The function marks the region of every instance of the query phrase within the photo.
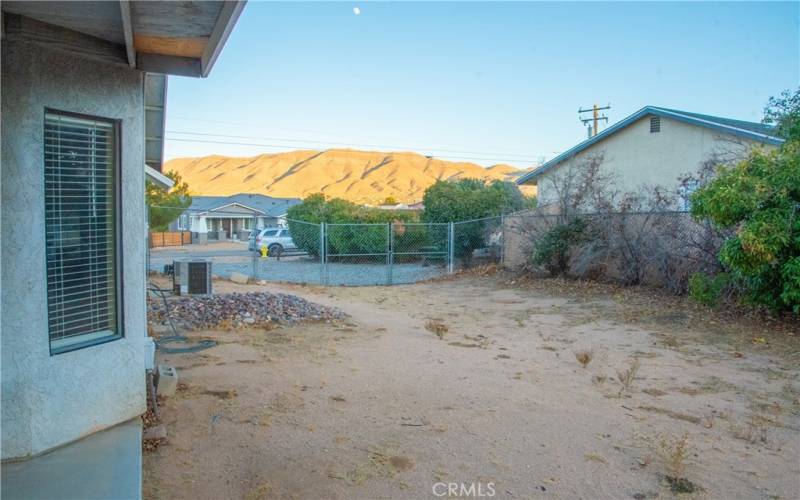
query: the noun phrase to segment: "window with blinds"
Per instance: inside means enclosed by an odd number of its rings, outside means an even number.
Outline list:
[[[117,143],[115,122],[98,118],[78,117],[49,110],[45,115],[44,145],[45,163],[45,196],[48,321],[51,353],[62,352],[122,337],[119,321],[117,242]]]

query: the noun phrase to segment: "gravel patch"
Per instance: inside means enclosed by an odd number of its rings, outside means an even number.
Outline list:
[[[257,259],[254,266],[252,253],[241,251],[227,255],[214,254],[192,255],[212,260],[212,274],[226,279],[235,271],[252,277],[255,269],[255,279],[276,282],[305,283],[353,286],[386,285],[391,281],[392,284],[404,284],[424,281],[447,274],[447,267],[440,263],[423,264],[419,263],[394,263],[390,273],[389,266],[382,264],[360,264],[331,262],[324,268],[318,261],[304,257],[284,260],[270,259]],[[174,258],[183,258],[187,257],[177,252],[152,253],[150,259],[150,270],[162,273],[165,264],[172,264]]]
[[[268,326],[272,324],[291,324],[301,321],[330,321],[344,318],[345,314],[339,310],[310,302],[297,296],[286,294],[275,294],[267,292],[250,292],[248,293],[233,293],[208,296],[185,296],[168,300],[169,313],[176,325],[189,330],[212,328],[222,326],[242,327],[247,326]],[[162,300],[151,300],[148,309],[148,321],[155,324],[168,325],[167,311]]]

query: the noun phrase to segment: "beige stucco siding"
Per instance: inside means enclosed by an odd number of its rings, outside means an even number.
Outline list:
[[[686,173],[696,171],[700,165],[715,153],[728,154],[740,153],[759,143],[753,142],[706,128],[663,117],[661,119],[661,132],[650,133],[650,116],[646,116],[582,151],[572,158],[561,163],[537,179],[540,205],[554,202],[553,179],[566,169],[579,167],[590,157],[603,154],[603,170],[615,172],[617,185],[623,191],[637,191],[646,185],[660,185],[670,189],[678,189],[678,177]]]

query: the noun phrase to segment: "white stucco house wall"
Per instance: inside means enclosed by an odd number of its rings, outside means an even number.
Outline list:
[[[539,206],[545,207],[554,203],[557,198],[553,184],[560,174],[571,169],[579,169],[591,158],[603,157],[601,169],[614,174],[617,188],[625,192],[636,192],[644,186],[658,185],[671,190],[679,190],[679,177],[698,170],[702,163],[715,156],[723,156],[728,159],[743,156],[752,147],[776,147],[784,141],[774,136],[772,127],[763,124],[651,106],[646,106],[626,118],[553,158],[538,168],[522,176],[516,181],[519,185],[536,185]],[[678,193],[682,199],[677,209],[686,209],[688,193],[685,189]]]
[[[121,482],[87,483],[78,476],[64,482],[34,481],[38,457],[126,421],[137,425],[146,408],[145,201],[145,77],[147,73],[207,76],[241,11],[241,2],[2,2],[2,195],[0,338],[2,353],[2,430],[0,449],[3,461],[2,497],[47,497],[55,490],[62,498],[136,496],[116,489]],[[134,486],[141,472],[131,471]],[[58,463],[76,465],[76,457]],[[52,460],[46,468],[57,475]],[[181,43],[191,37],[193,44]]]

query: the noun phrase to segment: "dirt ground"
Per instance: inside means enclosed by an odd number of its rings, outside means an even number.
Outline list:
[[[330,288],[283,285],[236,285],[220,280],[214,292],[264,289],[291,293],[344,310],[351,317],[338,324],[306,324],[269,330],[203,331],[192,335],[219,340],[220,346],[195,354],[161,355],[159,362],[178,366],[182,386],[175,396],[164,401],[160,410],[168,431],[167,443],[144,455],[144,493],[146,498],[297,498],[435,498],[447,495],[450,482],[456,485],[450,496],[513,498],[668,498],[673,496],[667,477],[685,478],[698,498],[796,498],[800,489],[800,346],[796,336],[742,320],[724,320],[665,298],[640,298],[633,292],[561,286],[556,282],[529,286],[492,275],[397,287]]]

